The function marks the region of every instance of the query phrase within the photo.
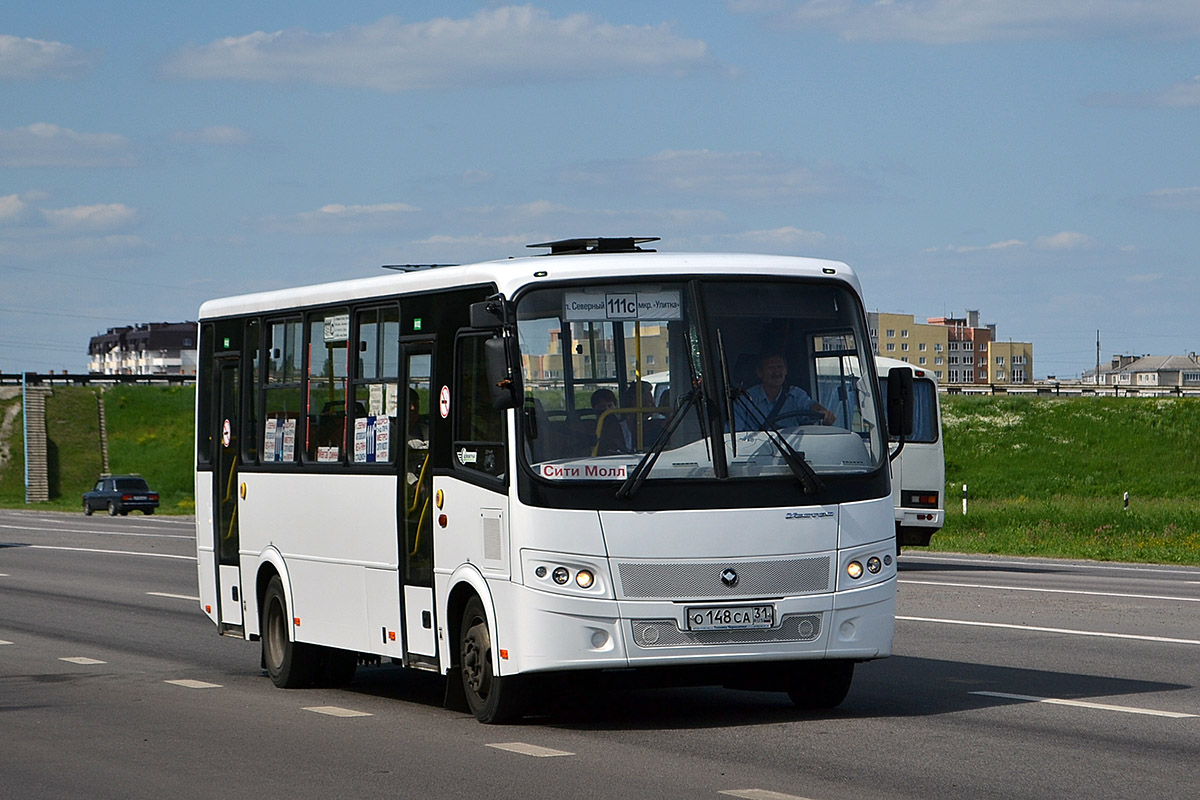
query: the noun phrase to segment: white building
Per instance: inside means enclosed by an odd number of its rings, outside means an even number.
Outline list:
[[[91,338],[89,346],[89,372],[95,374],[126,375],[195,375],[197,362],[197,322],[171,323],[163,322],[142,324],[110,329],[105,333]]]

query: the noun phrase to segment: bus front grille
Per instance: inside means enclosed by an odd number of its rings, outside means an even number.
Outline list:
[[[798,642],[811,641],[819,638],[821,631],[821,614],[796,614],[783,617],[778,627],[766,629],[744,629],[695,631],[681,630],[675,620],[633,620],[634,642],[641,647],[661,647],[699,645],[753,644],[777,642]]]
[[[781,597],[827,592],[830,584],[831,558],[825,556],[813,558],[746,562],[694,562],[676,563],[624,562],[618,564],[622,595],[627,598],[686,599],[722,600],[732,598]],[[722,579],[728,569],[737,574],[733,580]]]

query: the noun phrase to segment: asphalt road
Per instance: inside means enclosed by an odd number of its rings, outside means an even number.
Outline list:
[[[895,657],[859,666],[848,700],[835,713],[801,714],[781,695],[713,689],[625,691],[563,703],[554,714],[513,726],[482,726],[465,714],[444,710],[437,679],[388,667],[361,670],[349,689],[278,690],[262,675],[257,645],[220,637],[198,608],[190,519],[0,511],[0,798],[258,798],[262,797],[717,798],[1195,798],[1200,794],[1200,573],[1198,569],[917,554],[902,556]]]

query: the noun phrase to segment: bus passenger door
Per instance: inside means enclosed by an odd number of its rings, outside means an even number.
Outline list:
[[[403,437],[400,502],[402,595],[405,641],[405,662],[407,666],[436,665],[437,646],[433,596],[433,520],[432,470],[430,450],[431,413],[438,399],[432,392],[432,342],[417,342],[404,345],[406,390],[403,402],[407,403]]]
[[[217,560],[217,591],[220,625],[241,626],[243,621],[239,560],[239,537],[237,513],[239,488],[238,467],[240,420],[240,360],[236,355],[217,359],[215,374],[215,414],[212,421],[216,429],[213,433],[214,459],[214,531]]]

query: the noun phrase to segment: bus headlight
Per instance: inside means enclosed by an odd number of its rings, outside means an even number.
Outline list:
[[[867,560],[867,570],[873,574],[878,574],[882,568],[882,562],[878,557],[872,556]]]
[[[569,579],[569,570],[562,566],[555,568],[552,574],[552,578],[555,583],[561,585],[565,585]]]
[[[863,572],[863,566],[859,561],[855,560],[848,563],[846,567],[846,570],[849,577],[856,580],[862,576]]]
[[[582,588],[587,589],[594,583],[594,575],[589,570],[583,569],[576,574],[576,583]]]

